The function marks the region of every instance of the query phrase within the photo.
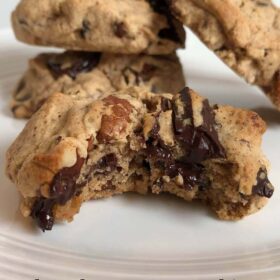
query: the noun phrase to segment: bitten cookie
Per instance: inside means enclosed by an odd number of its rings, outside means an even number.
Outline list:
[[[66,94],[84,96],[90,96],[97,99],[104,93],[122,89],[129,86],[144,86],[148,91],[155,92],[177,92],[185,86],[185,83],[181,66],[179,61],[176,55],[159,56],[139,55],[122,55],[80,52],[74,52],[69,51],[60,54],[56,53],[42,54],[29,61],[29,68],[23,76],[14,92],[11,107],[14,116],[18,118],[28,118],[40,107],[49,96],[55,92],[61,92]]]
[[[267,162],[261,151],[261,137],[265,130],[265,124],[256,113],[227,106],[210,106],[208,101],[187,88],[177,94],[152,94],[141,88],[129,88],[118,93],[110,94],[98,100],[90,98],[76,98],[63,94],[54,94],[44,104],[38,112],[33,115],[22,132],[8,150],[6,171],[8,176],[16,185],[22,197],[21,211],[25,217],[31,216],[43,230],[50,230],[56,220],[66,220],[71,221],[83,202],[92,199],[102,198],[131,191],[143,194],[150,192],[157,194],[163,192],[172,193],[188,201],[201,200],[210,205],[220,219],[237,220],[262,208],[273,193],[273,188],[267,177]]]
[[[178,19],[192,29],[205,44],[212,50],[231,68],[235,71],[249,83],[259,86],[269,97],[279,110],[280,108],[280,9],[273,5],[271,0],[263,0],[259,1],[253,0],[197,0],[169,0],[171,9]]]
[[[171,53],[176,49],[184,46],[185,38],[184,28],[171,15],[167,5],[164,1],[160,0],[75,0],[43,0],[38,2],[37,0],[22,0],[17,7],[12,16],[13,29],[18,40],[35,45],[54,46],[72,50],[94,51],[129,54],[143,53],[154,54],[166,54]]]

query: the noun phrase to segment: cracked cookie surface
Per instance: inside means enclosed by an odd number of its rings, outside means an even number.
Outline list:
[[[29,67],[15,89],[11,105],[11,109],[15,117],[20,118],[29,118],[33,113],[39,109],[47,98],[52,94],[56,92],[60,92],[71,95],[78,95],[82,97],[92,96],[97,99],[103,94],[107,92],[119,90],[129,86],[144,86],[148,91],[157,92],[177,92],[185,86],[182,68],[176,55],[159,56],[139,55],[125,55],[92,53],[67,51],[63,53],[55,53],[41,54],[35,58],[29,61]]]
[[[270,0],[204,0],[170,0],[170,7],[173,13],[181,22],[190,27],[207,46],[231,68],[248,82],[258,86],[263,90],[276,106],[280,110],[280,9],[275,6]]]
[[[160,0],[85,0],[81,1],[77,0],[42,0],[39,4],[37,0],[22,0],[17,7],[12,16],[13,28],[16,36],[19,40],[29,44],[60,47],[71,50],[95,51],[104,52],[130,54],[142,53],[155,54],[166,54],[171,53],[176,49],[184,46],[185,40],[185,34],[182,25],[173,18],[166,3]]]
[[[8,150],[6,170],[7,174],[17,187],[22,197],[21,210],[24,216],[31,216],[43,230],[50,230],[56,220],[66,220],[71,221],[84,201],[101,198],[132,191],[144,194],[150,192],[157,194],[164,192],[174,194],[188,201],[201,200],[208,204],[220,219],[237,220],[262,208],[273,194],[273,188],[267,177],[267,162],[261,151],[261,138],[266,128],[264,122],[256,113],[227,106],[210,106],[208,101],[187,88],[176,94],[157,94],[151,93],[142,88],[129,88],[122,91],[108,94],[97,100],[90,98],[76,98],[63,94],[53,94],[31,118],[22,132]]]

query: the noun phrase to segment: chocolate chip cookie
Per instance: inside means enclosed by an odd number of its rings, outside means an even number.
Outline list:
[[[174,92],[178,91],[184,87],[185,83],[181,66],[179,61],[176,55],[157,56],[141,55],[124,55],[78,52],[68,51],[60,54],[56,53],[42,54],[29,61],[29,68],[21,79],[14,92],[11,107],[14,116],[18,118],[27,118],[40,108],[46,99],[52,94],[56,92],[61,92],[67,94],[85,96],[91,96],[97,99],[104,93],[122,89],[129,86],[144,86],[148,91],[157,92]]]
[[[8,150],[6,171],[8,176],[16,185],[22,197],[21,211],[25,217],[31,216],[43,230],[50,230],[57,219],[71,221],[84,201],[101,198],[132,191],[144,194],[149,192],[157,194],[164,192],[174,194],[188,201],[199,200],[207,203],[221,219],[236,220],[255,212],[264,206],[273,193],[273,188],[267,177],[267,162],[261,151],[261,138],[265,130],[265,123],[256,113],[227,106],[210,106],[208,101],[186,87],[179,94],[153,94],[142,88],[128,88],[122,91],[104,96],[97,100],[90,98],[76,98],[63,94],[53,94],[31,118],[22,132]]]
[[[258,86],[265,92],[276,106],[280,110],[280,9],[275,6],[270,0],[201,0],[169,0],[170,4],[170,8],[179,20],[192,29],[205,44],[212,50],[230,67],[248,82]]]
[[[70,50],[76,50],[106,52],[128,54],[144,53],[153,54],[167,54],[172,52],[176,49],[184,46],[185,36],[183,27],[172,16],[165,1],[159,0],[74,0],[43,0],[39,2],[36,0],[22,0],[17,7],[12,16],[13,28],[17,39],[26,43],[37,45],[61,47]]]

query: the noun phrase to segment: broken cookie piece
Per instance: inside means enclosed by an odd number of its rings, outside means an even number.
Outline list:
[[[182,68],[178,59],[175,54],[163,56],[135,55],[104,54],[99,53],[67,51],[63,53],[51,53],[41,54],[29,61],[29,67],[20,81],[13,94],[13,98],[11,104],[11,109],[15,117],[20,118],[28,118],[41,107],[46,99],[54,92],[60,92],[74,96],[90,96],[97,99],[105,93],[123,89],[129,86],[141,86],[145,87],[147,91],[156,92],[176,92],[185,86],[184,78]]]
[[[274,5],[271,0],[264,0],[260,1],[252,0],[241,1],[231,0],[226,0],[222,1],[218,0],[169,0],[171,10],[177,19],[192,29],[205,44],[207,46],[232,69],[247,81],[248,83],[259,86],[268,96],[278,109],[280,109],[280,9]]]
[[[50,230],[57,219],[71,221],[83,202],[132,191],[144,194],[151,192],[157,194],[165,192],[174,194],[188,201],[201,200],[210,206],[220,219],[237,220],[262,208],[273,194],[273,187],[267,177],[267,162],[261,151],[261,138],[265,130],[265,123],[256,113],[227,106],[210,106],[208,101],[188,88],[176,94],[153,94],[142,88],[129,88],[119,92],[106,94],[101,99],[85,98],[76,98],[63,94],[53,94],[29,121],[24,129],[8,150],[6,171],[11,180],[15,183],[22,197],[21,211],[25,217],[31,216],[43,230]]]
[[[12,22],[14,31],[17,39],[23,42],[35,45],[52,46],[61,47],[70,50],[93,51],[127,54],[137,54],[141,53],[161,55],[173,53],[177,48],[184,47],[185,39],[185,33],[182,25],[172,16],[170,11],[166,2],[161,0],[82,0],[64,0],[60,1],[48,0],[38,3],[38,0],[21,0],[12,16]]]

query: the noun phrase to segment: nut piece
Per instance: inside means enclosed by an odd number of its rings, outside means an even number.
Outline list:
[[[120,134],[124,133],[127,127],[127,125],[130,120],[130,115],[132,112],[133,107],[131,105],[127,100],[116,97],[111,95],[103,100],[106,107],[109,106],[111,110],[110,109],[110,114],[103,115],[101,122],[101,127],[99,131],[97,136],[97,140],[102,143],[106,143],[114,139],[120,138]]]

